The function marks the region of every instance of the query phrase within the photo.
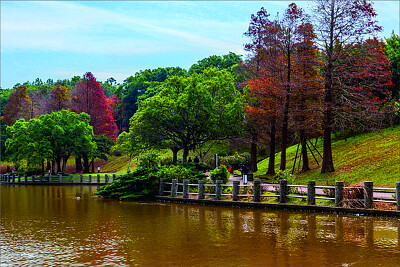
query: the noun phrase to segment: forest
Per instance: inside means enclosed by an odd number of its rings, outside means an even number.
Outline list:
[[[315,1],[312,14],[308,15],[294,4],[289,4],[283,15],[270,15],[264,7],[251,16],[248,29],[244,34],[249,42],[244,44],[245,56],[229,52],[224,55],[213,55],[198,61],[187,70],[180,67],[165,67],[140,71],[127,78],[120,85],[113,77],[101,82],[90,72],[64,80],[49,79],[44,82],[38,78],[32,82],[17,83],[13,88],[1,90],[0,108],[1,124],[1,153],[3,162],[11,162],[23,172],[65,173],[67,161],[74,158],[76,173],[95,172],[95,160],[126,154],[131,160],[142,155],[151,156],[154,151],[169,151],[171,165],[186,164],[190,156],[197,156],[204,164],[215,156],[210,151],[248,159],[249,170],[257,172],[257,162],[261,159],[269,158],[267,175],[272,175],[288,169],[286,150],[290,145],[299,144],[302,162],[301,172],[310,171],[311,140],[317,138],[323,141],[321,173],[335,172],[335,163],[332,156],[332,134],[339,135],[344,139],[356,134],[382,130],[400,122],[400,36],[394,33],[383,41],[374,36],[382,30],[375,20],[377,15],[370,1],[339,1]],[[274,155],[280,151],[280,168],[276,168]],[[238,168],[237,163],[227,163],[232,168]]]

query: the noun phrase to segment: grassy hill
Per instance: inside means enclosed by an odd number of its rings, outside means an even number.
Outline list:
[[[309,157],[311,170],[304,173],[298,172],[298,160],[295,167],[296,183],[305,183],[310,180],[316,181],[320,185],[331,184],[335,181],[343,181],[347,184],[352,184],[365,181],[373,181],[374,185],[394,187],[396,182],[400,182],[400,127],[396,127],[386,129],[378,133],[366,133],[349,138],[346,140],[338,140],[334,138],[332,143],[333,157],[335,172],[327,174],[320,174],[320,169],[310,152]],[[287,148],[287,169],[292,171],[297,145]],[[265,174],[268,167],[268,158],[258,163],[259,170],[254,175],[262,178],[268,178]],[[322,154],[323,139],[318,139],[316,148]],[[279,170],[280,158],[280,153],[276,153],[276,170]],[[317,161],[321,164],[321,157],[314,151]],[[315,143],[315,139],[311,141]]]

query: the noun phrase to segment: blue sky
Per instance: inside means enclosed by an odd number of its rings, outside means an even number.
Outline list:
[[[81,1],[42,1],[38,2],[28,1],[1,1],[1,88],[11,88],[17,83],[34,80],[39,77],[44,81],[48,79],[68,79],[76,75],[82,76],[85,72],[91,71],[101,82],[112,76],[119,82],[141,70],[160,67],[177,66],[187,69],[199,60],[211,55],[223,55],[230,51],[244,55],[243,45],[248,40],[242,35],[248,28],[251,15],[255,13],[263,6],[273,16],[278,12],[282,13],[291,1],[193,1],[189,2],[179,1],[170,2],[166,1]],[[378,14],[377,20],[385,29],[378,37],[389,37],[392,30],[399,34],[399,1],[376,1],[374,6]],[[293,1],[310,13],[310,1]]]

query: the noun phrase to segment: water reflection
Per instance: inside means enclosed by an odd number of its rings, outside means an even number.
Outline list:
[[[25,186],[1,186],[1,264],[24,265],[155,265],[241,265],[252,266],[257,265],[334,266],[392,266],[399,265],[399,254],[400,224],[398,219],[349,216],[325,214],[227,208],[177,204],[124,202],[100,199],[92,195],[96,187],[80,186]]]

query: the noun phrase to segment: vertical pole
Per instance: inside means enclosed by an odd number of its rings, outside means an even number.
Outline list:
[[[259,179],[255,179],[253,183],[254,198],[254,202],[260,202],[261,200],[261,180]]]
[[[116,179],[116,174],[113,174],[112,176],[112,180],[115,181]]]
[[[240,181],[233,181],[232,196],[232,200],[234,201],[238,201],[239,199],[239,185]]]
[[[287,199],[287,180],[280,180],[279,183],[280,183],[279,192],[280,198],[279,196],[280,202],[281,203],[286,203]]]
[[[17,177],[18,180],[18,183],[20,183],[20,175],[18,175],[18,179]]]
[[[80,174],[80,183],[83,183],[83,174]]]
[[[343,206],[343,194],[344,182],[342,181],[336,181],[335,184],[335,207],[339,207]]]
[[[307,204],[310,205],[315,205],[315,181],[308,181],[307,184]]]
[[[59,174],[59,182],[62,182],[62,174]]]
[[[396,196],[397,206],[397,210],[400,210],[400,182],[396,182]]]
[[[109,175],[105,174],[105,183],[108,183],[108,176]]]
[[[171,197],[176,197],[177,195],[177,179],[172,179],[171,190]]]
[[[25,174],[25,183],[27,183],[28,176]]]
[[[198,199],[204,199],[205,197],[205,188],[204,184],[205,186],[205,181],[203,180],[199,180],[198,183]]]
[[[87,182],[91,183],[92,179],[92,175],[90,173],[89,176],[89,181]]]
[[[159,195],[162,196],[164,195],[164,179],[162,178],[160,178],[159,187]]]
[[[188,179],[184,179],[183,182],[183,198],[188,198],[189,196],[189,181]]]
[[[100,183],[100,174],[97,174],[97,183]]]
[[[35,181],[35,177],[32,173],[32,183],[36,182]]]
[[[43,175],[40,175],[40,182],[43,182],[43,177],[44,179]]]
[[[217,200],[221,200],[222,190],[222,182],[224,181],[220,180],[216,180],[215,195],[215,199]]]
[[[51,182],[51,174],[49,172],[48,181]]]
[[[15,183],[15,174],[13,174],[12,177],[12,182]]]
[[[364,207],[368,209],[373,207],[373,182],[371,181],[367,181],[365,182],[364,183]]]
[[[72,183],[73,182],[73,178],[72,174],[69,174],[69,182]]]

